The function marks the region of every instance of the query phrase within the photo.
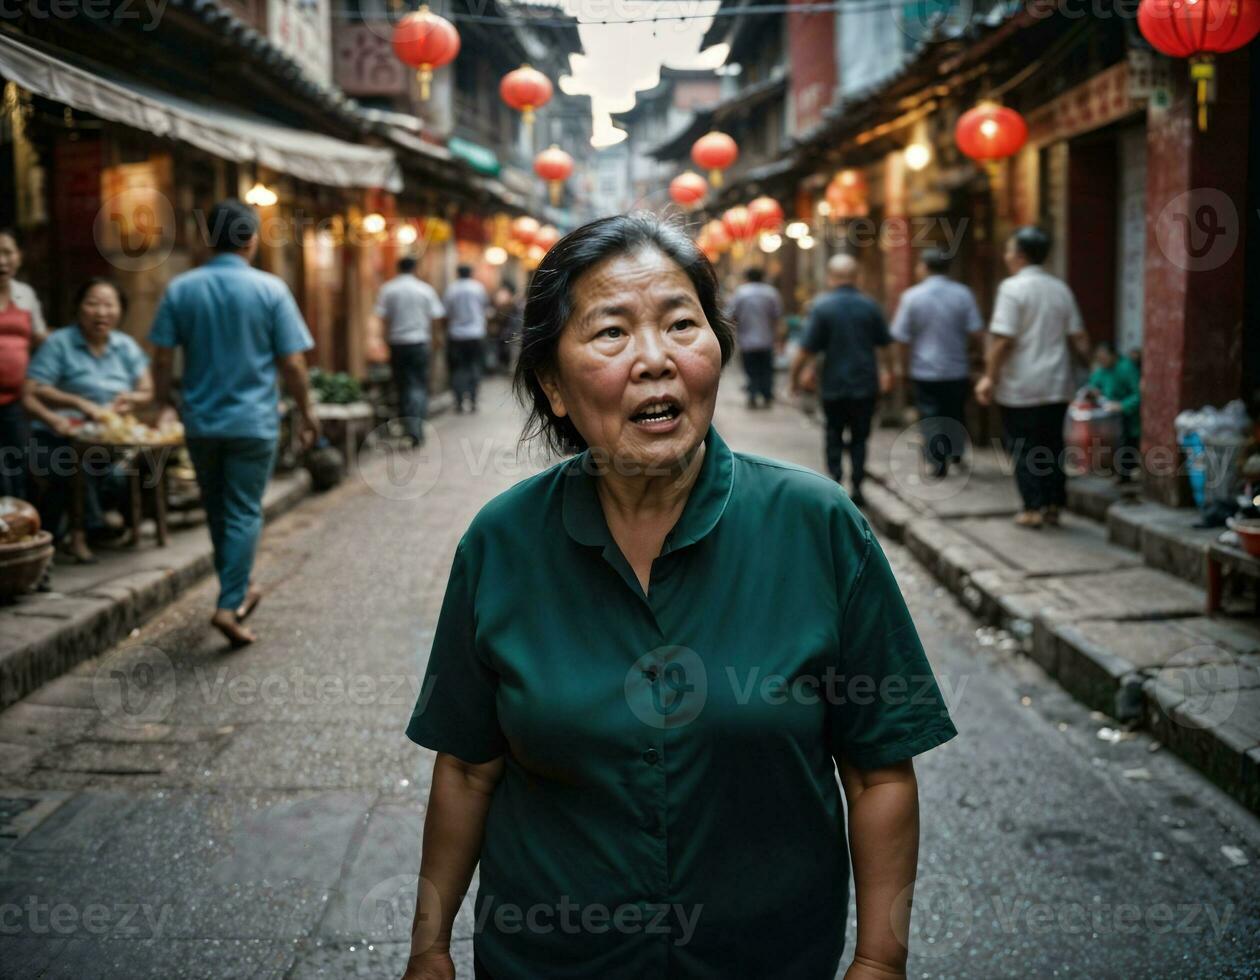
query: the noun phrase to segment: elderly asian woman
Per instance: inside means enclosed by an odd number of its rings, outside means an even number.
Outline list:
[[[904,977],[910,897],[916,873],[919,821],[913,758],[956,734],[891,569],[865,520],[834,481],[802,467],[730,450],[712,424],[720,376],[733,347],[710,264],[682,231],[647,214],[603,218],[568,235],[547,253],[530,284],[515,382],[530,414],[527,430],[568,458],[495,498],[478,513],[456,550],[424,682],[406,734],[435,753],[407,980],[450,978],[452,924],[478,861],[481,875],[474,916],[474,975],[496,979],[834,977],[844,948],[851,862],[859,922],[849,980]]]
[[[58,535],[71,487],[71,477],[56,461],[68,448],[75,421],[100,416],[107,408],[124,414],[149,403],[153,391],[148,359],[137,341],[118,329],[127,308],[127,299],[120,287],[108,279],[93,277],[82,285],[75,296],[76,323],[53,332],[32,357],[25,382],[23,404],[33,419],[32,469],[46,477],[48,485],[40,504],[43,525]],[[119,481],[110,472],[85,462],[85,522],[87,531],[105,530],[103,512]],[[74,528],[66,552],[78,562],[94,562],[83,528]]]

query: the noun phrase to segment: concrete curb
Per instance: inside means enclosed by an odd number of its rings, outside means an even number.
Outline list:
[[[979,618],[1010,631],[1024,654],[1035,661],[1078,701],[1121,722],[1146,727],[1155,738],[1255,812],[1260,812],[1260,748],[1251,734],[1228,720],[1213,724],[1187,716],[1182,695],[1145,669],[1092,640],[1078,624],[1082,617],[1067,615],[1060,600],[1035,578],[1027,578],[953,527],[951,522],[902,500],[887,474],[871,466],[864,510],[875,529],[902,544]],[[1202,534],[1167,520],[1152,521],[1141,504],[1120,493],[1085,488],[1085,512],[1095,513],[1108,525],[1110,541],[1141,553],[1147,566],[1197,585],[1202,581]]]
[[[18,614],[15,619],[19,629],[23,620],[29,620],[30,640],[7,651],[0,659],[0,709],[9,706],[79,664],[116,643],[214,570],[212,550],[206,537],[203,548],[166,568],[137,571],[57,602],[57,625],[49,629],[47,616]],[[270,521],[292,509],[310,494],[310,481],[305,471],[299,470],[272,482],[278,488],[264,504],[265,520]]]

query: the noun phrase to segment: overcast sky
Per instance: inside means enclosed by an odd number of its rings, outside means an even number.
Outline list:
[[[612,125],[608,113],[628,110],[634,103],[635,91],[653,87],[658,81],[660,67],[718,67],[726,57],[725,45],[710,48],[702,57],[698,47],[719,4],[716,0],[542,0],[534,1],[558,7],[578,19],[585,55],[572,57],[572,75],[559,83],[566,93],[591,95],[594,109],[594,144],[608,146],[622,138]],[[678,15],[699,17],[682,23],[598,24],[585,23],[592,20],[624,20]]]

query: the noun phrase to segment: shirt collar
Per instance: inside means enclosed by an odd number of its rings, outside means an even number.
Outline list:
[[[1016,274],[1017,276],[1042,274],[1045,271],[1042,265],[1038,264],[1028,264],[1019,270]]]
[[[733,491],[734,475],[734,455],[711,424],[705,438],[705,457],[681,515],[667,539],[662,551],[664,555],[699,541],[712,531],[722,516]],[[607,546],[613,543],[598,497],[596,479],[588,449],[577,456],[566,465],[562,507],[565,529],[577,543],[593,546]]]
[[[217,254],[205,264],[210,265],[223,266],[230,265],[238,265],[248,267],[249,264],[244,257],[235,253],[228,252]]]
[[[74,345],[84,350],[90,350],[86,339],[77,323],[73,323],[67,326],[70,331],[70,339]],[[106,349],[107,352],[115,348],[119,342],[116,329],[111,329],[107,336]]]

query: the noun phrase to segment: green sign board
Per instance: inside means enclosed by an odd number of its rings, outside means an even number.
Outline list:
[[[447,143],[447,148],[455,157],[467,163],[477,172],[491,176],[498,176],[501,166],[496,154],[490,149],[459,137],[451,137]]]

